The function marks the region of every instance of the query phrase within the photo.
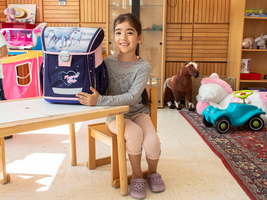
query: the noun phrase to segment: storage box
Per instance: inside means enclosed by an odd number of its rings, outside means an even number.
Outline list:
[[[261,74],[257,73],[241,73],[240,75],[240,79],[247,80],[245,79],[250,80],[260,80],[261,78]]]
[[[241,72],[239,73],[249,73],[250,71],[250,59],[241,59]]]
[[[34,24],[24,23],[20,23],[8,22],[10,23],[6,22],[2,22],[2,29],[6,28],[10,28],[25,29],[34,29],[35,27],[35,25]]]
[[[263,14],[264,10],[265,9],[245,9],[245,13],[256,14]]]

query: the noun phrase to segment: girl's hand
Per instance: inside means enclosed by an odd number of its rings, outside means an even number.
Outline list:
[[[78,92],[80,93],[76,94],[76,97],[78,97],[78,100],[81,104],[89,106],[95,106],[98,98],[99,94],[93,87],[90,87],[90,89],[92,92],[92,94],[90,94],[83,92]]]

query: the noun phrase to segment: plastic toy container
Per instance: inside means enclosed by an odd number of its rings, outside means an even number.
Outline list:
[[[240,75],[240,79],[247,80],[245,79],[250,80],[260,80],[261,78],[261,74],[257,73],[241,73]]]
[[[18,47],[25,48],[30,48],[36,45],[36,44],[34,45],[35,34],[36,34],[41,31],[37,29],[17,29],[14,28],[10,29],[2,29],[1,31],[4,37],[8,44],[9,49],[10,48],[14,47],[14,48]]]
[[[6,22],[2,22],[2,29],[8,28],[12,28],[25,29],[34,29],[35,27],[35,25],[33,24],[26,23],[22,23],[8,22],[10,23]]]

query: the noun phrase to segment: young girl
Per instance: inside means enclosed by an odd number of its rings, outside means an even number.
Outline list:
[[[0,35],[0,101],[5,100],[6,100],[4,92],[2,80],[3,78],[3,73],[2,60],[4,60],[8,58],[8,52],[7,45],[8,45],[3,35],[2,34],[1,32]],[[8,135],[10,136],[5,136],[4,139],[9,139],[13,137],[12,135]]]
[[[157,173],[157,166],[161,152],[159,139],[149,116],[148,100],[144,94],[145,89],[151,70],[150,64],[138,56],[136,52],[137,48],[137,44],[141,42],[142,37],[141,32],[142,28],[139,19],[133,14],[127,13],[129,14],[123,14],[117,17],[114,22],[115,44],[119,51],[119,54],[106,57],[104,61],[107,67],[108,73],[108,88],[106,97],[99,94],[93,87],[91,89],[93,93],[91,94],[80,92],[76,95],[78,98],[80,103],[88,106],[101,105],[109,105],[113,106],[118,105],[130,105],[129,113],[125,114],[125,133],[124,137],[126,141],[126,150],[128,154],[132,169],[132,176],[130,184],[130,194],[133,198],[142,199],[146,198],[145,180],[142,175],[141,166],[141,161],[142,147],[144,148],[148,165],[148,173],[147,180],[152,192],[161,192],[165,190],[165,185],[161,178],[161,175]],[[106,118],[106,122],[111,132],[117,134],[116,125],[116,118],[115,116]]]
[[[2,84],[3,73],[2,64],[1,60],[7,59],[8,57],[7,43],[3,35],[2,34],[1,32],[0,34],[0,101],[2,100],[6,100],[4,93],[3,87]]]

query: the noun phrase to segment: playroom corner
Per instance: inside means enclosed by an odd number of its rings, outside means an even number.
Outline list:
[[[57,0],[34,0],[29,3],[19,0],[1,0],[0,5],[0,191],[0,199],[8,200],[21,199],[59,200],[68,199],[134,199],[133,191],[147,194],[140,199],[170,199],[209,200],[220,199],[243,200],[256,200],[267,199],[267,149],[266,145],[267,119],[267,1],[263,0]],[[164,189],[157,192],[152,187],[149,160],[144,142],[141,148],[141,177],[137,186],[132,181],[136,171],[132,169],[132,158],[126,136],[127,126],[124,119],[135,109],[132,102],[121,105],[115,103],[127,98],[116,93],[111,104],[91,106],[80,100],[81,92],[92,96],[97,91],[101,97],[111,98],[114,93],[112,86],[123,90],[129,86],[126,93],[134,98],[135,84],[131,86],[132,68],[137,67],[140,60],[150,64],[151,72],[142,91],[148,96],[141,95],[139,104],[143,104],[143,99],[147,98],[151,125],[160,141],[160,156],[156,171],[157,177],[153,179],[155,184],[164,183]],[[118,34],[114,27],[117,17],[126,13],[132,13],[140,20],[142,28],[141,42],[136,47],[136,61],[123,62],[119,57],[122,52],[116,41]],[[117,134],[112,133],[107,119],[116,119],[115,123]],[[116,58],[112,64],[120,66],[120,70],[112,71],[109,58]],[[130,34],[119,44],[126,49],[126,42]],[[126,18],[131,26],[136,29],[133,22]],[[136,76],[142,76],[140,71]]]

